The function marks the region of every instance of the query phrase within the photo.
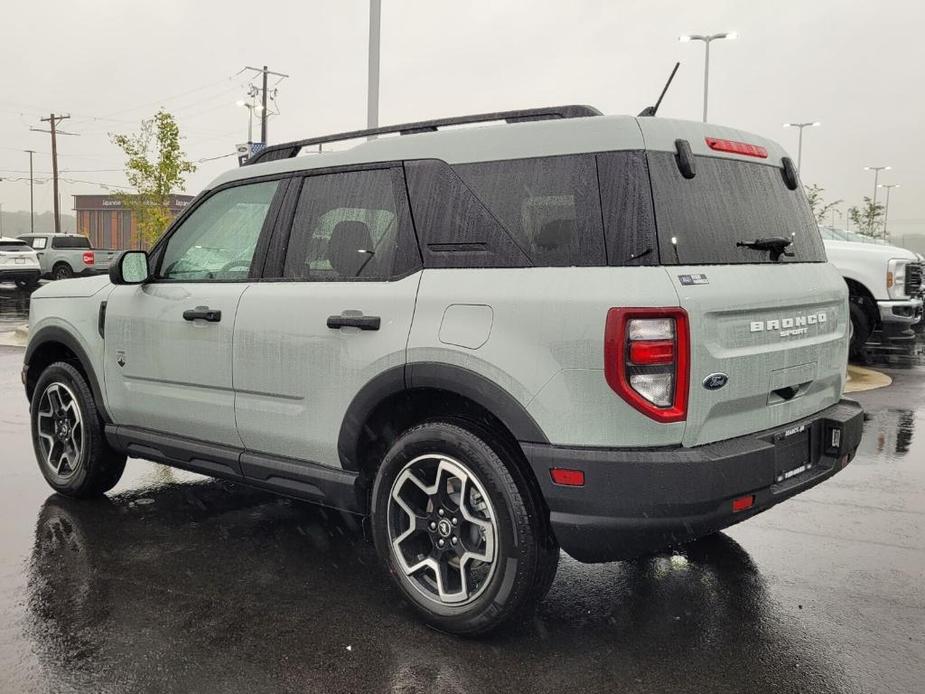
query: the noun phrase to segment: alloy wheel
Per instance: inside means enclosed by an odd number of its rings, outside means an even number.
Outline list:
[[[439,453],[421,455],[407,463],[395,478],[388,500],[388,531],[391,550],[400,570],[417,591],[430,601],[449,606],[460,606],[472,602],[485,590],[495,571],[499,534],[494,508],[482,484],[470,468],[457,460]]]
[[[40,398],[37,416],[37,431],[43,462],[49,470],[62,480],[70,479],[79,469],[83,461],[85,442],[82,416],[79,405],[73,392],[66,384],[55,382],[48,385]]]

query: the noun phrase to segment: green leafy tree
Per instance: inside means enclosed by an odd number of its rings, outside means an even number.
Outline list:
[[[125,174],[135,192],[131,194],[120,194],[123,204],[134,213],[141,237],[146,246],[152,245],[166,229],[172,220],[169,204],[172,193],[183,189],[186,175],[196,170],[195,165],[188,160],[180,145],[181,138],[178,126],[172,114],[161,108],[151,119],[143,120],[138,133],[127,135],[119,134],[111,135],[111,141],[122,150],[126,157]]]
[[[804,186],[807,199],[818,224],[823,224],[825,221],[825,215],[834,207],[841,203],[842,199],[826,203],[824,199],[824,187],[813,184]]]
[[[871,237],[878,237],[882,226],[884,211],[884,205],[880,203],[874,203],[870,197],[866,196],[863,199],[863,203],[860,207],[854,206],[848,209],[848,214],[849,218],[856,227],[858,232],[863,235]]]

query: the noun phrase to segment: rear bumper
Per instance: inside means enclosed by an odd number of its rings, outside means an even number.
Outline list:
[[[30,268],[8,268],[0,269],[0,282],[7,282],[20,281],[35,282],[39,279],[41,272],[39,268],[34,267]]]
[[[808,418],[781,427],[695,448],[610,449],[590,448],[567,448],[522,442],[522,448],[534,471],[549,508],[552,527],[562,548],[581,562],[619,561],[687,542],[750,517],[833,476],[853,458],[861,439],[864,411],[852,400],[844,400]],[[779,482],[784,459],[792,460],[793,452],[781,443],[793,436],[802,436],[808,431],[808,469]],[[586,482],[581,488],[553,485],[549,469],[557,467],[583,470]],[[732,500],[745,495],[754,495],[754,504],[746,511],[732,512]],[[839,431],[837,445],[832,445],[835,430]]]

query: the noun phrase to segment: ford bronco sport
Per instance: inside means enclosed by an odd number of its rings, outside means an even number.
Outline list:
[[[829,263],[792,162],[776,143],[730,128],[649,117],[604,116],[590,107],[572,106],[423,122],[270,146],[242,168],[223,174],[197,198],[149,253],[126,252],[112,266],[109,276],[51,284],[35,292],[23,375],[39,467],[54,490],[73,496],[101,495],[117,483],[128,455],[233,480],[369,517],[373,541],[401,592],[432,626],[456,633],[488,632],[545,595],[555,575],[560,547],[583,562],[617,561],[684,543],[742,521],[834,475],[855,456],[863,415],[857,403],[842,399],[849,331],[847,288]],[[371,136],[351,148],[299,156],[303,147]]]

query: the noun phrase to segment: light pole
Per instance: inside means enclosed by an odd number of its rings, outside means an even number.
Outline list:
[[[837,214],[841,220],[844,216],[840,209],[833,207],[831,209],[831,218],[832,222],[831,224],[832,228],[836,228],[835,223],[835,215]]]
[[[814,121],[815,122],[791,123],[784,123],[783,127],[787,128],[791,127],[795,127],[799,129],[798,146],[798,160],[797,169],[802,173],[801,160],[802,152],[803,130],[807,127],[816,127],[820,125],[820,122]]]
[[[369,35],[368,58],[368,85],[367,108],[367,128],[372,129],[378,127],[379,117],[379,84],[380,62],[380,37],[381,15],[381,0],[370,0]]]
[[[884,215],[884,239],[888,239],[888,234],[887,227],[890,196],[891,189],[898,187],[900,187],[900,184],[880,184],[878,187],[886,189],[887,193]]]
[[[679,37],[679,41],[683,42],[696,41],[704,41],[705,47],[704,95],[703,116],[703,122],[707,121],[708,94],[709,78],[709,57],[710,43],[715,40],[724,39],[736,39],[738,36],[737,32],[726,32],[709,35],[683,35]]]
[[[248,133],[248,137],[247,141],[249,145],[253,142],[252,135],[254,111],[262,112],[263,108],[262,105],[253,102],[253,94],[251,103],[248,103],[242,100],[236,102],[237,106],[246,108],[249,110]]]
[[[876,205],[877,197],[877,193],[879,172],[882,170],[890,170],[892,166],[866,166],[864,170],[873,171],[875,175],[874,182],[874,188],[872,200],[874,205]]]
[[[34,233],[34,195],[33,190],[34,186],[33,167],[33,156],[36,152],[32,150],[25,150],[29,155],[29,168],[30,190],[30,233]]]

